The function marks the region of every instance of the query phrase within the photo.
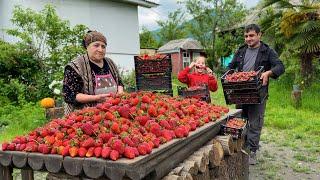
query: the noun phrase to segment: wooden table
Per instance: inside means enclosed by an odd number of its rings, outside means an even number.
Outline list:
[[[22,179],[27,180],[33,180],[33,171],[45,171],[53,173],[57,173],[64,172],[70,175],[92,178],[106,177],[113,180],[120,180],[126,178],[135,180],[138,179],[159,179],[169,173],[171,169],[177,166],[181,162],[195,151],[201,147],[207,142],[218,134],[220,130],[220,124],[226,121],[227,115],[240,115],[241,110],[230,110],[230,112],[224,116],[213,122],[208,123],[189,134],[189,136],[185,138],[175,139],[167,143],[162,145],[158,148],[153,150],[151,154],[137,157],[131,160],[124,158],[114,161],[91,157],[92,158],[79,158],[64,157],[60,155],[55,155],[14,151],[0,151],[0,180],[13,180],[12,173],[13,168],[21,169]]]

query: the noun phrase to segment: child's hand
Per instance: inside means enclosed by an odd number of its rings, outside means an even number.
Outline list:
[[[195,62],[191,62],[189,66],[190,69],[194,67],[195,66]]]
[[[206,67],[207,74],[212,74],[214,72],[208,67]]]

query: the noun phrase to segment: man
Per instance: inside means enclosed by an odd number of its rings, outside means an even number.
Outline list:
[[[228,67],[231,69],[236,69],[239,71],[252,71],[256,70],[260,66],[264,66],[264,71],[261,75],[262,85],[261,89],[266,98],[261,104],[249,104],[237,105],[237,108],[241,108],[243,110],[242,115],[243,117],[248,118],[249,124],[245,146],[249,151],[250,149],[249,164],[253,165],[256,164],[256,152],[259,147],[259,142],[262,128],[264,121],[264,114],[266,105],[266,101],[268,94],[268,86],[269,76],[275,79],[279,77],[285,70],[283,63],[279,59],[277,53],[271,48],[260,40],[261,34],[259,26],[255,24],[249,24],[245,29],[245,45],[241,46],[235,54],[235,55]]]

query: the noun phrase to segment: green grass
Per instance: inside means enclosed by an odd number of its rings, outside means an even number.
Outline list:
[[[18,135],[20,135],[25,134],[39,126],[43,125],[46,121],[45,116],[44,109],[39,106],[38,104],[30,103],[31,104],[27,104],[20,106],[7,105],[5,106],[0,108],[1,115],[0,116],[0,122],[5,122],[9,125],[8,126],[2,127],[0,130],[0,142],[6,141],[11,139]]]

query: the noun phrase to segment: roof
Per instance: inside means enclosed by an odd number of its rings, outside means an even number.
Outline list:
[[[189,49],[198,50],[202,50],[203,48],[200,43],[196,40],[189,38],[185,39],[181,39],[175,40],[170,41],[162,46],[158,49],[158,52],[169,52],[182,49]]]
[[[136,5],[147,8],[150,8],[158,6],[159,4],[156,3],[151,1],[152,0],[113,0],[113,1],[126,3]]]

